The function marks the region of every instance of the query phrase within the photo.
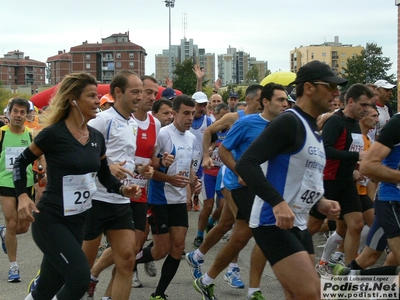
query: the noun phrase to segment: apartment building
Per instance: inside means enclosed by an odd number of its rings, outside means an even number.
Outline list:
[[[45,76],[46,64],[32,59],[28,56],[24,56],[24,52],[17,50],[12,51],[4,55],[4,58],[0,58],[0,81],[3,86],[15,91],[18,89],[18,86],[29,86],[31,90],[32,94],[35,93],[39,85],[45,84]]]
[[[132,43],[129,38],[129,32],[125,32],[112,35],[106,38],[102,38],[102,43],[89,43],[85,41],[80,45],[71,47],[69,53],[59,52],[56,56],[49,57],[47,61],[50,75],[49,80],[51,84],[57,84],[67,74],[73,72],[86,72],[92,74],[99,82],[106,83],[110,83],[113,76],[119,71],[125,69],[131,70],[141,76],[145,75],[145,58],[147,54],[145,50],[142,46]]]
[[[333,42],[324,42],[323,44],[319,44],[306,46],[301,46],[290,51],[290,71],[296,73],[300,67],[309,62],[313,60],[318,60],[324,62],[332,67],[333,71],[338,75],[342,74],[344,68],[347,64],[347,59],[360,54],[364,47],[360,46],[354,46],[350,44],[343,44],[339,42],[339,36],[335,36]]]

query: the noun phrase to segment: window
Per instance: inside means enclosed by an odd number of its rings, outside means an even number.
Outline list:
[[[121,58],[121,53],[116,53],[116,58]]]
[[[134,58],[134,53],[132,52],[129,53],[129,58]]]
[[[120,68],[121,66],[121,62],[117,62],[116,65],[117,68]]]
[[[86,69],[90,69],[90,63],[87,63],[86,65]]]
[[[9,66],[8,71],[11,72],[11,67],[10,68]]]
[[[129,67],[132,68],[134,67],[134,62],[129,62]]]
[[[40,80],[43,80],[43,76],[40,76]]]
[[[90,56],[91,58],[90,54],[86,54],[86,60],[90,60]]]
[[[341,53],[342,58],[343,57],[346,57],[346,53]]]
[[[311,53],[311,59],[314,59],[314,53]]]
[[[9,79],[12,79],[12,75],[9,75]]]
[[[326,52],[322,52],[322,57],[326,57]]]

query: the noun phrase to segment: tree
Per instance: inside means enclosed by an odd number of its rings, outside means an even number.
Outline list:
[[[347,60],[347,65],[343,69],[343,78],[348,79],[348,83],[346,89],[355,83],[373,83],[377,80],[382,79],[388,80],[390,82],[395,82],[395,74],[387,74],[392,65],[389,58],[382,56],[382,47],[378,47],[376,43],[367,43],[365,49],[362,50],[360,54],[355,55]]]
[[[185,94],[191,95],[196,92],[196,85],[197,81],[196,76],[193,70],[195,62],[192,58],[184,60],[182,63],[177,63],[173,72],[173,87],[181,91]],[[203,86],[210,81],[203,79]]]
[[[253,65],[250,70],[246,73],[245,77],[245,81],[246,83],[257,82],[257,83],[260,82],[259,74],[259,70],[256,65]]]

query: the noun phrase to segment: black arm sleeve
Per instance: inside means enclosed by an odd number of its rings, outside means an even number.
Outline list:
[[[21,194],[26,193],[28,193],[26,185],[27,185],[27,174],[26,170],[28,166],[29,165],[33,163],[38,157],[31,151],[29,147],[27,147],[16,159],[13,168],[13,177],[16,193],[17,199]]]
[[[326,154],[326,159],[334,159],[344,161],[359,161],[359,152],[351,152],[347,149],[343,150],[337,149],[336,145],[341,135],[343,135],[345,130],[345,121],[343,121],[343,117],[334,114],[326,121],[322,129],[322,137]]]
[[[101,166],[99,171],[97,175],[100,182],[104,187],[106,187],[108,193],[114,193],[119,194],[119,188],[120,188],[122,184],[116,177],[112,175],[109,168],[107,159],[105,158],[101,160]]]
[[[400,125],[400,114],[397,114],[391,118],[384,126],[381,130],[377,139],[377,143],[378,142],[382,144],[391,149],[396,145],[400,143],[400,130],[398,130],[398,129]]]
[[[257,195],[272,206],[274,206],[284,201],[281,195],[267,179],[260,166],[262,164],[280,153],[290,153],[300,146],[296,141],[299,137],[305,136],[305,130],[302,134],[293,115],[289,113],[285,113],[270,123],[253,143],[249,147],[243,154],[237,163],[235,168],[238,173],[245,182],[248,187]]]

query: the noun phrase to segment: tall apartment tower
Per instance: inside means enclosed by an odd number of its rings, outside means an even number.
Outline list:
[[[323,62],[329,65],[337,75],[342,74],[343,67],[345,67],[347,63],[347,59],[360,54],[364,47],[360,46],[354,46],[350,44],[343,44],[339,42],[339,36],[335,36],[333,42],[325,42],[322,44],[318,44],[306,46],[301,46],[290,51],[290,71],[291,71],[296,73],[300,67],[309,62],[314,60],[318,60]]]
[[[193,39],[188,39],[184,38],[180,40],[180,45],[171,45],[171,51],[172,73],[175,69],[176,63],[181,63],[188,59],[192,59],[202,67],[204,67],[205,73],[205,78],[210,80],[209,84],[212,85],[215,79],[215,53],[206,53],[205,49],[200,48],[194,43]],[[159,83],[163,84],[166,77],[169,77],[169,50],[165,48],[161,54],[155,54],[155,66],[156,72],[155,76]]]
[[[218,75],[222,80],[222,85],[235,84],[239,84],[244,82],[245,76],[249,70],[250,62],[250,54],[246,53],[243,51],[237,51],[237,49],[230,46],[229,47],[226,54],[218,55]]]

